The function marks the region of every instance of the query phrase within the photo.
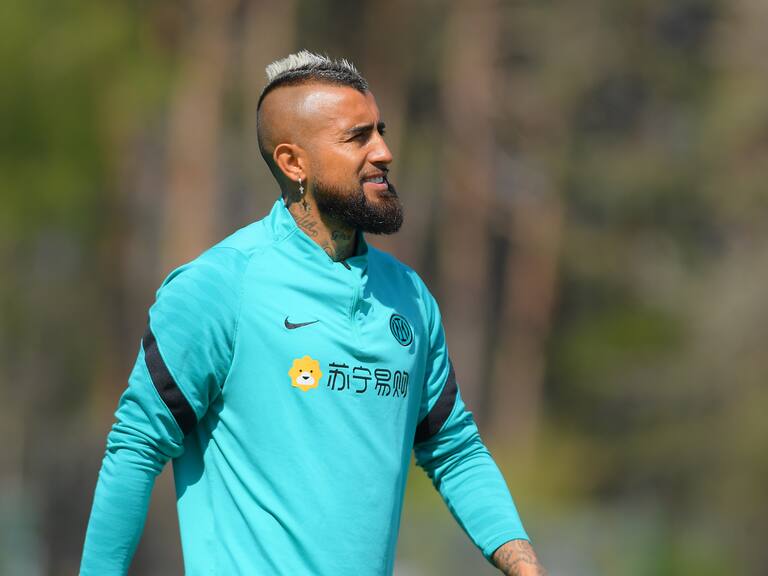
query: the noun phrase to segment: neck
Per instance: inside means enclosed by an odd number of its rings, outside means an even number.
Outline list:
[[[322,216],[317,208],[313,198],[305,196],[302,200],[296,201],[287,200],[287,208],[300,228],[327,253],[330,258],[335,261],[341,261],[353,256],[356,245],[356,231]]]

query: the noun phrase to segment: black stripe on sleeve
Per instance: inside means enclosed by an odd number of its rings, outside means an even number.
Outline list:
[[[454,369],[451,362],[450,367],[449,374],[438,399],[434,406],[418,425],[416,430],[415,443],[419,443],[427,440],[439,431],[449,416],[454,406],[457,393],[457,386]]]
[[[188,434],[197,423],[195,413],[173,378],[160,354],[155,337],[148,325],[142,341],[145,357],[145,361],[152,381],[163,401],[169,409],[184,435]]]

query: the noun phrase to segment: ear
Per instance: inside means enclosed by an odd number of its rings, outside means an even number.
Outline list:
[[[276,146],[273,155],[273,160],[287,178],[295,182],[300,178],[306,180],[306,170],[305,172],[306,157],[303,148],[295,144],[288,144],[284,143]]]

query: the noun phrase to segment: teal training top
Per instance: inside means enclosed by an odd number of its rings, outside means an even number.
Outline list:
[[[508,490],[459,394],[436,302],[414,271],[360,239],[356,256],[336,263],[298,227],[280,199],[266,218],[247,226],[170,274],[159,290],[128,386],[120,400],[97,484],[82,558],[81,575],[125,575],[141,533],[154,480],[169,459],[173,464],[185,570],[188,575],[391,575],[411,449],[460,524],[487,558],[505,541],[527,538]]]

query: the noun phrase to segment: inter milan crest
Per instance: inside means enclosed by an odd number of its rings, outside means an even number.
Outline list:
[[[407,320],[401,314],[393,314],[390,319],[390,328],[393,335],[399,344],[405,347],[409,347],[413,340],[413,335],[412,330]]]

